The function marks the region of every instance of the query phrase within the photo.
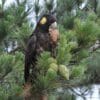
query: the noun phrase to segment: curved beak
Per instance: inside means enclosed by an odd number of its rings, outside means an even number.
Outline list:
[[[49,29],[57,29],[58,27],[57,26],[57,22],[52,23],[49,27]]]
[[[52,42],[53,43],[57,43],[57,42],[59,38],[59,31],[57,25],[57,23],[55,22],[53,23],[49,26],[49,32]]]

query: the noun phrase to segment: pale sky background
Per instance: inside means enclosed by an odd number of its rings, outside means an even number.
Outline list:
[[[17,0],[6,0],[6,4],[7,6],[12,3],[16,1]],[[33,1],[35,0],[28,0],[32,2]],[[41,0],[41,3],[44,3],[42,1],[44,0]],[[1,4],[1,0],[0,0],[0,4]]]
[[[16,0],[6,0],[6,6],[7,6],[15,1]],[[88,0],[85,0],[85,1],[84,5],[83,3],[81,7],[83,8],[85,5],[87,1]],[[41,4],[42,2],[44,0],[41,0]],[[1,4],[1,0],[0,0],[0,2]],[[30,1],[32,0],[28,0]]]
[[[28,18],[32,24],[33,22],[35,26],[36,23],[34,11],[28,16]],[[11,4],[17,1],[15,0],[6,0],[5,7],[7,7]],[[28,3],[33,4],[34,0],[28,0]],[[40,0],[39,4],[42,5],[43,5],[44,1],[43,3],[44,0]],[[1,1],[3,0],[0,0],[0,5],[1,3]],[[19,0],[22,1],[24,0]]]
[[[6,0],[5,6],[7,7],[8,6],[12,3],[13,3],[17,0]],[[84,8],[85,4],[86,6],[87,0],[84,0],[84,2],[80,7],[81,9]],[[43,5],[43,0],[40,0],[40,5]],[[32,13],[32,17],[30,14],[30,19],[33,19],[34,16]],[[27,0],[31,3],[34,3],[31,1],[35,1],[33,0]],[[1,4],[1,0],[0,0],[0,2]],[[31,20],[33,21],[35,20]],[[48,1],[49,1],[50,0],[48,0]],[[56,1],[57,0],[55,0],[55,1]],[[34,12],[33,11],[33,13],[34,13]]]
[[[7,6],[15,1],[16,0],[6,0],[6,4]],[[0,4],[1,4],[1,0],[0,0]]]
[[[34,23],[34,25],[36,24],[35,19],[35,17],[34,12],[32,13],[28,16],[28,18],[30,21],[30,23]],[[5,7],[7,7],[11,4],[16,2],[16,0],[6,0]],[[27,1],[33,4],[33,1],[35,0],[29,0]],[[44,3],[42,2],[44,0],[42,0],[41,1],[40,3]],[[0,5],[1,3],[1,1],[3,0],[0,0]],[[22,0],[20,0],[20,1],[21,1]],[[34,26],[34,27],[35,27],[36,26]]]

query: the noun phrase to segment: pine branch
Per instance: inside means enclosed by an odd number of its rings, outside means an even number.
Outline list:
[[[1,77],[0,76],[0,81],[1,83],[4,79],[11,71],[9,71],[6,73]]]

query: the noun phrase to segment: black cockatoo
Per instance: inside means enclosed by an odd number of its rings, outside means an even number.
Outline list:
[[[37,56],[39,56],[41,52],[46,51],[50,51],[52,56],[54,57],[55,56],[54,51],[54,50],[56,47],[58,36],[59,32],[57,31],[57,27],[56,18],[51,14],[44,14],[37,23],[36,27],[34,31],[31,36],[30,36],[28,41],[26,50],[25,55],[25,66],[24,75],[25,81],[26,83],[29,79],[30,73],[30,66],[32,66],[32,70],[34,70],[36,64],[37,58]],[[56,30],[54,33],[53,30]]]

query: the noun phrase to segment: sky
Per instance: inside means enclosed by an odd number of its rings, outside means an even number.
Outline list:
[[[7,6],[17,0],[6,0],[6,4]],[[0,0],[0,5],[1,3],[1,1],[3,0]],[[43,0],[40,1],[42,2]],[[32,0],[28,0],[30,1]]]
[[[7,6],[13,2],[15,1],[13,0],[6,0],[6,6]],[[1,3],[1,1],[3,0],[0,0],[0,5]]]
[[[8,5],[12,3],[16,0],[6,0],[6,6],[10,6]],[[85,5],[87,1],[88,0],[85,0],[85,1],[81,6],[80,8],[83,8]],[[0,4],[1,4],[1,0],[0,0]],[[43,0],[40,1],[42,2]],[[31,1],[32,0],[30,0],[30,1]]]
[[[31,23],[34,23],[34,26],[35,24],[34,13],[31,13],[28,17]],[[5,7],[7,7],[11,4],[17,1],[15,0],[6,0]],[[28,1],[33,3],[32,0],[28,0]],[[3,0],[0,0],[0,5],[1,3],[1,1]],[[41,0],[40,4],[42,1],[44,0]]]

